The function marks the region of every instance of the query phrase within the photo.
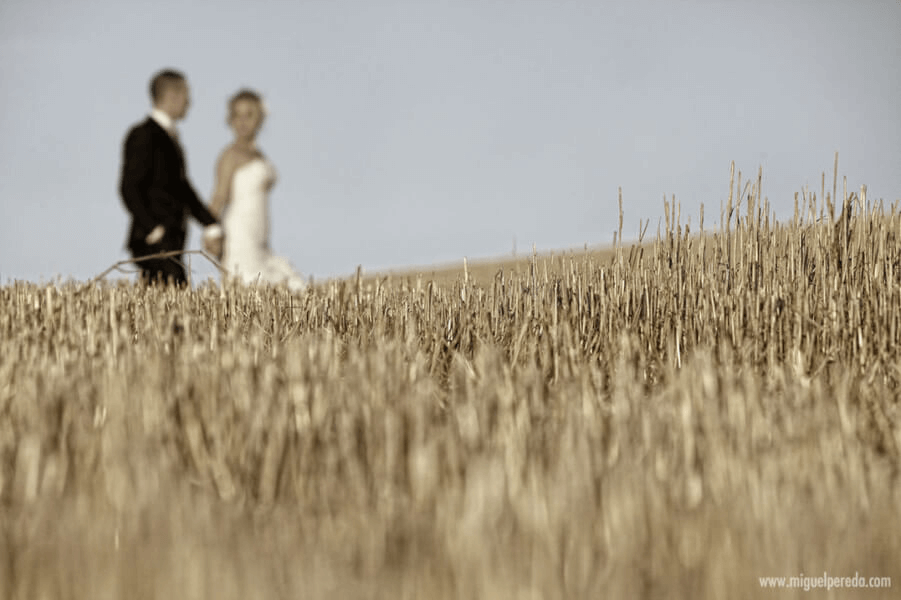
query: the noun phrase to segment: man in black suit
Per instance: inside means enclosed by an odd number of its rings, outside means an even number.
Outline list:
[[[215,249],[222,241],[222,228],[202,202],[188,180],[184,155],[178,140],[175,122],[185,117],[190,102],[188,85],[183,74],[173,70],[164,70],[153,76],[150,87],[153,108],[148,118],[130,130],[125,138],[120,188],[122,199],[132,218],[127,245],[134,258],[170,251],[183,251],[186,237],[186,221],[188,212],[204,225],[204,242],[208,249]],[[180,254],[167,258],[136,260],[141,269],[141,280],[147,284],[158,281],[183,285],[188,282]]]

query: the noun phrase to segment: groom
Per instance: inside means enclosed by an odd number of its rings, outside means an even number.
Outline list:
[[[127,246],[141,270],[141,280],[145,283],[161,282],[182,285],[188,283],[179,251],[183,250],[186,237],[186,221],[188,212],[204,225],[204,244],[209,249],[216,249],[221,242],[223,234],[220,225],[201,201],[188,179],[183,151],[179,143],[175,122],[185,117],[190,102],[188,85],[183,74],[173,70],[162,70],[151,79],[150,90],[153,107],[148,118],[130,130],[125,138],[120,186],[122,200],[132,217]],[[140,259],[142,257],[176,250],[172,257]]]

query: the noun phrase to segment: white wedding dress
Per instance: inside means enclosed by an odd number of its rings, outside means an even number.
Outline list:
[[[225,236],[222,265],[226,270],[229,277],[237,278],[247,284],[284,284],[293,291],[299,291],[307,285],[286,258],[272,254],[269,245],[269,210],[268,193],[275,181],[276,173],[271,163],[263,157],[256,157],[235,170],[231,184],[230,200],[222,222]]]

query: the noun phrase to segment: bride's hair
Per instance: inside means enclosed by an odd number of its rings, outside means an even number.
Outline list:
[[[236,104],[240,101],[247,100],[255,102],[259,107],[263,118],[267,117],[267,108],[265,102],[260,94],[253,90],[248,88],[243,88],[230,97],[228,104],[228,111],[227,122],[231,122],[234,115],[234,109]]]

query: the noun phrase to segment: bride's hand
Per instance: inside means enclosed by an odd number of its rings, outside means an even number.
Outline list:
[[[204,250],[214,256],[218,261],[222,261],[223,251],[223,237],[218,237],[216,238],[204,238]]]

